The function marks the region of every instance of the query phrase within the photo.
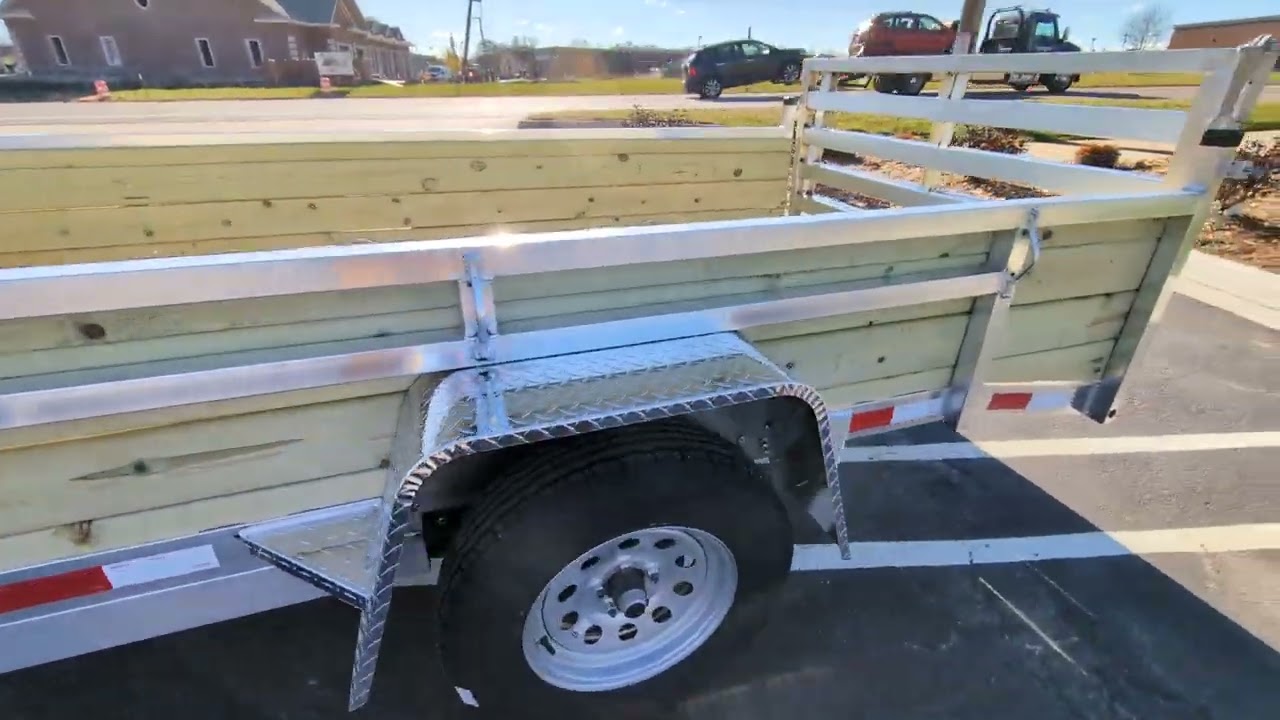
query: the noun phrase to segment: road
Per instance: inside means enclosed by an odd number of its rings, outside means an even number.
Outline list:
[[[793,572],[774,617],[749,653],[725,659],[719,676],[698,679],[706,691],[674,707],[617,717],[728,720],[863,718],[978,720],[1033,717],[1042,720],[1137,718],[1271,720],[1280,701],[1280,499],[1274,484],[1280,441],[1235,441],[1250,431],[1280,431],[1280,333],[1185,297],[1175,297],[1146,362],[1132,374],[1136,400],[1115,423],[1100,427],[1078,417],[986,417],[967,433],[970,440],[1015,439],[1006,457],[844,464],[841,479],[860,568]],[[0,677],[0,707],[6,720],[220,720],[343,719],[356,614],[336,601],[319,601]],[[433,588],[405,588],[395,604],[372,703],[362,714],[370,718],[463,720],[485,716],[461,705],[432,660],[433,630],[428,620]],[[939,561],[957,548],[998,546],[1001,538],[1028,538],[1020,552],[1060,559],[975,565],[963,558]],[[858,442],[845,459],[879,444],[891,447],[964,440],[940,426],[926,426]],[[1071,454],[1056,438],[1129,439],[1151,452]],[[1262,536],[1264,549],[1203,552],[1207,526],[1226,526],[1214,544]],[[1235,449],[1186,451],[1191,434],[1211,433]],[[1110,552],[1093,552],[1078,539],[1100,528],[1113,532]],[[1153,554],[1131,555],[1118,542],[1148,548]]]
[[[778,108],[781,95],[728,95],[715,102],[677,95],[359,99],[325,99],[258,101],[204,101],[149,103],[40,103],[0,105],[0,134],[80,133],[147,132],[176,133],[204,132],[303,131],[318,121],[341,122],[344,128],[398,130],[489,128],[513,128],[530,114],[560,111],[627,110],[637,105],[660,110],[718,107],[733,108]],[[1078,97],[1124,99],[1142,97],[1185,99],[1193,95],[1195,87],[1093,89],[1072,91]],[[976,93],[984,98],[1017,98],[1015,93],[993,90]],[[1263,101],[1280,101],[1280,86],[1266,87]]]

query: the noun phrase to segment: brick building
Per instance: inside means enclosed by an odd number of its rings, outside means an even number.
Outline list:
[[[1176,25],[1169,43],[1169,49],[1211,48],[1216,47],[1235,47],[1248,42],[1260,35],[1266,34],[1280,39],[1280,15],[1268,16]]]
[[[401,79],[409,77],[411,46],[396,27],[364,18],[355,0],[0,0],[0,16],[34,77],[75,80],[108,79],[153,86],[288,83],[313,81],[315,74],[313,53],[325,51],[351,51],[359,74]]]

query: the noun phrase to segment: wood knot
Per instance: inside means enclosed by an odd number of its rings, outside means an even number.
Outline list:
[[[629,159],[629,154],[625,153],[618,153],[617,157],[620,162],[628,162],[630,158]]]
[[[76,325],[77,331],[84,337],[90,340],[100,340],[106,337],[106,333],[105,328],[101,325],[97,323],[81,323]]]
[[[483,161],[479,160],[473,160],[470,164],[470,168],[474,171],[478,172],[482,172],[487,169],[487,163]]]

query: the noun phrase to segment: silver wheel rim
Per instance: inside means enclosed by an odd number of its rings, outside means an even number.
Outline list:
[[[784,81],[789,83],[795,81],[799,78],[800,70],[794,66],[788,66],[784,71],[783,77]]]
[[[712,96],[718,95],[720,91],[720,83],[716,80],[708,80],[704,85],[705,94]]]
[[[1065,86],[1070,84],[1071,80],[1071,75],[1063,75],[1059,74],[1054,76],[1055,81],[1057,84]]]
[[[591,549],[560,570],[540,593],[527,614],[522,637],[523,653],[531,669],[543,680],[562,689],[583,692],[607,691],[635,684],[667,671],[693,653],[714,633],[732,606],[737,584],[736,563],[731,552],[718,538],[702,530],[664,525],[621,535]]]

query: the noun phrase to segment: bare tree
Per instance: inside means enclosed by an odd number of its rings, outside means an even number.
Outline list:
[[[1158,47],[1170,28],[1170,11],[1164,6],[1157,3],[1149,3],[1138,7],[1124,21],[1120,29],[1123,47],[1128,50],[1142,50]]]

